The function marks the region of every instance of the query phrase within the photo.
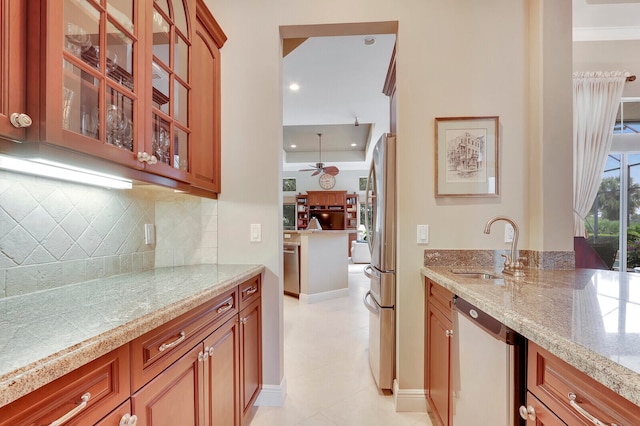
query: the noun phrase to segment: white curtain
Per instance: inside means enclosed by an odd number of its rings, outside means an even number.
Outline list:
[[[597,194],[612,142],[612,134],[616,116],[626,78],[629,74],[625,72],[582,72],[573,74],[573,155],[574,177],[573,182],[574,236],[587,236],[584,224],[584,219],[591,207]]]

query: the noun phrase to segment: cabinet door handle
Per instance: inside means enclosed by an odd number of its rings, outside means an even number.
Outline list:
[[[519,407],[519,413],[521,418],[525,420],[536,420],[536,415],[534,407],[530,405],[526,407],[523,405]]]
[[[21,128],[28,127],[32,125],[32,120],[29,115],[22,113],[12,113],[10,116],[10,121],[13,126],[17,128]]]
[[[245,292],[247,295],[251,295],[257,292],[257,287],[255,286],[253,286],[245,290]]]
[[[80,412],[87,406],[88,402],[92,395],[88,392],[83,394],[81,398],[81,403],[76,407],[71,410],[61,417],[50,424],[50,426],[59,426],[63,424],[75,416]]]
[[[229,298],[225,303],[224,305],[220,306],[217,310],[217,312],[218,314],[223,313],[233,308],[233,302],[232,298]]]
[[[446,330],[445,333],[447,337],[452,337],[454,333],[453,330]]]
[[[175,340],[169,343],[164,343],[157,349],[161,352],[162,352],[175,346],[182,342],[185,339],[186,335],[184,331],[181,331],[178,338]]]
[[[242,324],[246,324],[248,319],[246,318],[248,317],[242,317],[244,318],[240,318],[240,323]]]
[[[136,426],[137,422],[137,416],[135,415],[131,415],[127,413],[121,419],[118,426]]]
[[[601,421],[581,407],[576,400],[577,398],[575,393],[569,391],[568,396],[569,400],[569,404],[583,417],[588,420],[593,424],[599,426],[622,426],[615,423],[608,424]]]

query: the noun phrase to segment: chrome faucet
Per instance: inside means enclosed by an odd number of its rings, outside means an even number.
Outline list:
[[[485,234],[490,234],[491,225],[498,220],[502,220],[508,222],[513,227],[514,233],[511,246],[511,255],[502,255],[505,259],[503,271],[504,274],[512,275],[517,277],[524,276],[524,267],[521,260],[523,258],[517,257],[517,245],[519,234],[519,229],[516,223],[510,218],[502,216],[497,216],[492,218],[486,223],[484,231]]]

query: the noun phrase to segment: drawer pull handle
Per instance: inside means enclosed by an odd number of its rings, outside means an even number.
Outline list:
[[[536,416],[535,409],[532,405],[530,405],[526,407],[524,405],[519,407],[519,413],[522,419],[525,420],[536,420]]]
[[[226,301],[224,305],[220,306],[217,310],[217,312],[218,314],[223,313],[233,308],[233,302],[232,298],[229,298],[228,301]]]
[[[162,352],[175,346],[182,342],[185,339],[186,335],[184,331],[182,331],[177,339],[169,343],[164,343],[157,349],[161,352]]]
[[[253,286],[245,290],[245,292],[247,295],[251,295],[257,292],[257,290],[258,290],[256,286]]]
[[[569,403],[578,413],[589,421],[593,424],[597,426],[623,426],[618,424],[614,423],[609,424],[602,422],[594,416],[581,407],[579,405],[576,401],[576,394],[572,392],[568,392]]]
[[[81,398],[81,403],[76,407],[71,410],[61,417],[50,424],[50,426],[59,426],[63,424],[75,416],[80,412],[87,406],[88,402],[92,395],[88,392],[83,394]]]

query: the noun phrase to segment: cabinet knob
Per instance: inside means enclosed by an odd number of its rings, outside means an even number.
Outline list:
[[[26,114],[22,113],[12,113],[10,117],[10,121],[13,126],[17,128],[21,128],[28,127],[32,125],[32,120],[30,116]]]
[[[526,407],[524,405],[519,407],[519,413],[522,419],[527,420],[536,420],[536,415],[534,407],[530,405]]]
[[[446,330],[445,333],[447,337],[452,337],[454,333],[453,330]]]
[[[131,415],[127,413],[121,419],[119,423],[119,426],[136,426],[137,422],[137,416],[135,415]]]
[[[148,164],[152,165],[157,163],[158,161],[156,156],[155,155],[151,155],[145,152],[138,152],[137,155],[137,160],[140,162],[145,162]]]

